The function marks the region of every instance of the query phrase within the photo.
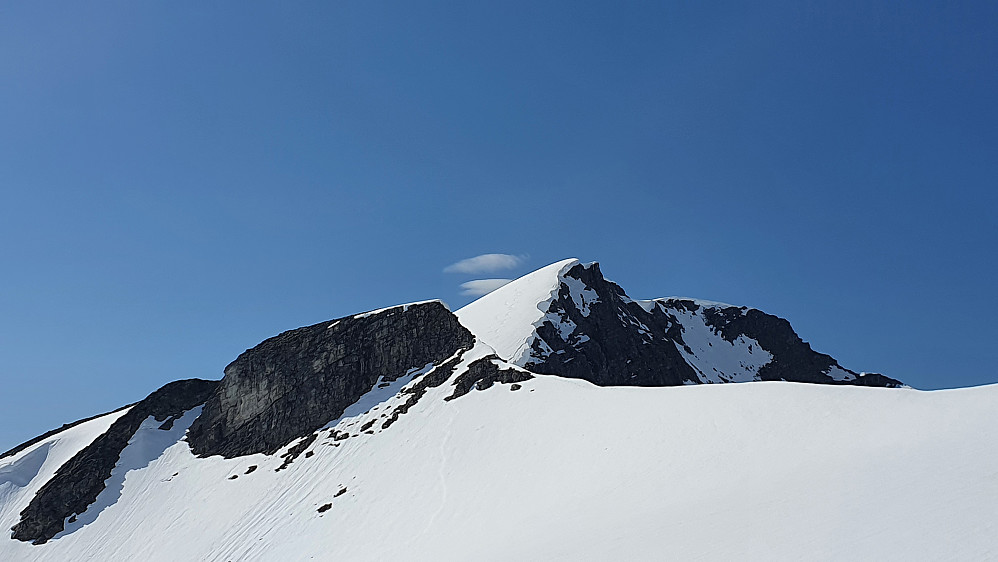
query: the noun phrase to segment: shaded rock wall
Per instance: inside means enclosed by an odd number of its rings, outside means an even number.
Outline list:
[[[293,440],[307,435],[341,416],[344,410],[382,381],[392,381],[412,370],[445,361],[460,349],[472,347],[474,337],[441,302],[431,302],[395,307],[377,313],[347,317],[285,332],[267,340],[242,354],[225,369],[225,377],[189,431],[188,439],[195,454],[202,456],[219,455],[230,457],[256,453],[272,453]]]
[[[523,366],[535,372],[583,379],[598,385],[667,386],[704,382],[678,350],[687,346],[683,339],[684,327],[675,313],[681,309],[695,311],[701,308],[695,301],[669,298],[647,311],[629,298],[618,285],[602,277],[598,264],[576,265],[565,273],[566,280],[548,309],[548,317],[558,321],[546,321],[537,328],[529,359]],[[815,351],[795,333],[787,320],[754,309],[710,307],[702,311],[707,324],[730,343],[743,335],[758,342],[759,346],[772,355],[774,359],[758,371],[759,380],[897,387],[902,382],[877,374],[859,374],[841,367],[832,357]],[[581,287],[596,295],[581,308],[573,295]],[[837,380],[827,374],[833,366],[854,377],[850,380]]]
[[[562,284],[557,297],[551,303],[548,312],[578,327],[567,339],[561,335],[559,326],[552,322],[546,322],[537,328],[538,339],[533,342],[531,358],[524,366],[535,372],[583,379],[601,386],[672,386],[699,379],[672,342],[681,340],[681,332],[676,331],[665,315],[651,315],[629,299],[618,285],[603,278],[598,265],[594,263],[587,268],[579,263],[564,275],[577,279],[599,297],[581,310],[573,298],[570,285]]]

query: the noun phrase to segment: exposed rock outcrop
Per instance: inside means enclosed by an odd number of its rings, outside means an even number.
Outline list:
[[[126,445],[144,420],[152,416],[157,422],[170,420],[205,402],[218,385],[218,381],[191,379],[169,383],[133,406],[112,424],[107,431],[61,466],[53,477],[41,488],[22,512],[20,522],[12,528],[14,539],[42,544],[64,530],[64,521],[69,517],[85,512],[105,487],[106,482]]]
[[[682,342],[681,332],[667,316],[650,314],[626,296],[622,288],[602,276],[597,263],[587,266],[578,264],[565,273],[566,278],[575,279],[578,283],[562,283],[548,310],[548,319],[537,328],[537,338],[532,341],[531,359],[523,366],[535,372],[583,379],[602,386],[671,386],[697,380],[696,374],[683,358],[673,342]]]
[[[225,369],[225,377],[189,431],[188,439],[195,454],[202,456],[217,455],[231,457],[255,453],[272,453],[293,440],[308,435],[341,416],[344,410],[380,383],[394,381],[415,369],[444,362],[461,349],[472,347],[474,337],[441,302],[431,301],[347,317],[285,332],[267,340],[242,354]]]
[[[758,372],[759,380],[770,381],[789,381],[826,384],[849,384],[863,386],[903,387],[900,381],[875,373],[858,373],[841,367],[835,359],[828,355],[815,351],[796,334],[787,320],[752,309],[733,307],[704,307],[703,313],[708,325],[715,329],[726,341],[733,342],[740,336],[745,336],[757,342],[761,348],[769,352],[773,357],[772,361],[760,368]],[[697,304],[690,301],[679,301],[673,300],[665,304],[699,309]],[[844,376],[836,377],[831,374],[833,370],[843,372]]]
[[[509,384],[523,382],[532,379],[533,375],[522,370],[505,367],[501,366],[501,360],[498,356],[493,354],[472,362],[463,373],[458,376],[453,383],[454,389],[451,395],[444,398],[445,402],[468,394],[472,389],[479,390],[485,390],[497,383]]]
[[[587,380],[597,385],[656,386],[758,380],[896,387],[902,382],[877,374],[860,374],[844,368],[828,355],[816,352],[796,334],[787,320],[753,309],[713,303],[707,307],[692,299],[663,299],[639,302],[631,300],[618,285],[603,278],[597,263],[587,265],[577,264],[562,275],[556,296],[548,305],[545,320],[537,326],[530,352],[523,365],[531,371]],[[755,364],[737,364],[737,372],[697,368],[717,362],[710,356],[720,349],[696,352],[686,341],[697,326],[727,345],[743,347],[751,354],[772,356]]]

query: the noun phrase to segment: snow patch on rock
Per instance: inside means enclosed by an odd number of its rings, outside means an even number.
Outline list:
[[[393,306],[374,310],[354,315],[353,318],[358,319],[364,318],[401,308],[401,312],[405,312],[412,306],[421,305],[435,302],[439,303],[449,310],[449,307],[442,301],[438,299],[428,299],[430,300],[419,301],[403,304]],[[335,322],[328,327],[330,328],[334,327],[339,322]]]
[[[732,342],[727,341],[712,327],[708,325],[703,315],[698,311],[689,311],[684,308],[666,309],[663,305],[663,310],[675,316],[682,327],[684,347],[676,343],[677,348],[687,362],[698,374],[704,383],[747,382],[759,380],[758,373],[761,368],[773,360],[773,356],[761,347],[756,340],[741,335]]]

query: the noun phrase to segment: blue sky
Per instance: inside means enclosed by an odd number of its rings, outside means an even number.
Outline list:
[[[0,14],[0,450],[65,422],[118,407],[180,377],[215,378],[243,350],[280,331],[367,309],[438,297],[457,307],[469,300],[459,285],[476,277],[443,271],[451,262],[489,252],[527,257],[496,277],[516,276],[568,256],[596,262],[635,298],[683,295],[748,305],[788,318],[806,341],[854,370],[879,371],[925,389],[998,382],[998,307],[995,296],[998,194],[998,10],[995,3],[864,2],[786,3],[590,2],[465,2],[146,3],[8,2]]]

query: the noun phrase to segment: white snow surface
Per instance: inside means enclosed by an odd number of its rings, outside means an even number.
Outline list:
[[[998,535],[994,527],[998,494],[998,385],[934,392],[765,382],[746,385],[705,385],[664,388],[597,387],[579,380],[540,375],[515,392],[502,383],[445,403],[451,384],[431,389],[417,405],[386,430],[334,443],[324,431],[310,447],[311,457],[300,456],[286,470],[274,472],[283,459],[260,454],[232,459],[194,457],[183,440],[125,472],[119,497],[87,525],[40,546],[0,539],[0,560],[352,560],[891,560],[994,559],[998,554]],[[27,495],[11,504],[5,496],[2,522],[10,528]],[[376,411],[338,422],[341,430],[360,433],[351,427]],[[82,426],[75,446],[98,433]],[[56,451],[68,441],[40,443]],[[30,450],[17,457],[23,464]]]
[[[551,301],[556,298],[562,282],[564,273],[580,262],[573,258],[557,262],[519,278],[472,302],[455,312],[460,322],[472,332],[481,341],[492,347],[499,356],[517,365],[521,365],[530,359],[531,344],[536,336],[535,331],[545,320]]]

